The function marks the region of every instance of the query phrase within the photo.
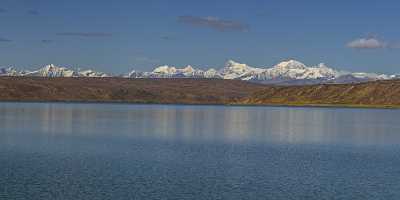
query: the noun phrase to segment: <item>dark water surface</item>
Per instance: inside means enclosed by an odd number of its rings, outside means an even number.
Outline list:
[[[361,199],[400,199],[400,110],[316,108],[258,107],[194,106],[104,104],[22,103],[21,103],[0,103],[0,199],[190,199]]]

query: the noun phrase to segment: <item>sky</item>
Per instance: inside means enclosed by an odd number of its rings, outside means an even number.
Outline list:
[[[26,69],[35,69],[51,63],[61,66],[87,68],[114,73],[122,73],[132,70],[148,71],[160,65],[185,66],[189,64],[198,68],[221,68],[230,59],[258,67],[268,67],[288,59],[296,59],[308,65],[316,65],[321,62],[340,70],[386,73],[400,73],[400,28],[399,24],[400,14],[400,1],[388,0],[383,1],[371,0],[338,0],[332,1],[310,0],[305,1],[287,0],[255,0],[243,1],[221,0],[88,0],[0,0],[0,66],[13,66]]]

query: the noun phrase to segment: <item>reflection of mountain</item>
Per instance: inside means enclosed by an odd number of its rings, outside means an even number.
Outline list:
[[[357,145],[372,144],[399,144],[399,126],[396,126],[398,119],[394,116],[398,113],[390,110],[374,109],[312,109],[276,107],[235,107],[213,106],[171,106],[113,104],[105,106],[100,104],[68,104],[2,103],[0,107],[0,126],[2,130],[0,143],[14,145],[23,143],[30,144],[40,142],[40,148],[58,144],[66,145],[73,140],[75,145],[89,144],[80,147],[91,149],[97,143],[105,152],[110,150],[104,146],[104,141],[125,142],[132,148],[132,143],[140,141],[139,138],[144,138],[148,141],[154,139],[170,141],[188,141],[196,143],[222,142],[237,143],[254,142],[258,144],[272,143],[281,144],[353,144]],[[172,152],[162,152],[163,156]],[[27,148],[26,144],[20,147]],[[119,142],[115,147],[119,146]]]
[[[261,68],[257,67],[253,67],[230,60],[225,63],[224,67],[218,70],[212,68],[204,70],[195,68],[190,65],[181,68],[165,65],[157,67],[152,71],[148,72],[132,71],[124,75],[117,76],[115,77],[134,78],[209,78],[235,80],[242,80],[260,83],[282,85],[305,85],[325,83],[350,83],[380,80],[398,79],[399,75],[391,75],[368,73],[354,73],[336,70],[322,63],[316,66],[308,66],[296,60],[290,60],[281,62],[270,68],[266,67]],[[60,67],[53,65],[48,65],[38,70],[32,71],[19,71],[13,68],[0,68],[0,76],[23,76],[56,77],[109,77],[110,75],[92,70],[72,70],[65,67]]]

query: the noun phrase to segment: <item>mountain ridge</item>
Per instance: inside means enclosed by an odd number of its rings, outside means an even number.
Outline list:
[[[266,84],[285,85],[302,85],[328,83],[346,83],[396,79],[400,77],[399,75],[392,75],[358,72],[349,72],[338,70],[321,63],[315,66],[308,66],[299,61],[291,59],[283,61],[271,67],[253,67],[246,64],[237,62],[233,60],[228,60],[225,64],[223,68],[219,69],[211,68],[204,70],[196,68],[190,65],[181,68],[173,66],[163,65],[159,66],[148,72],[144,72],[133,70],[131,72],[120,75],[112,75],[90,69],[86,70],[72,70],[66,67],[62,67],[51,64],[43,67],[37,70],[31,71],[23,70],[19,71],[13,68],[0,68],[0,76],[21,76],[52,77],[113,77],[136,78],[212,78],[232,80],[242,80]]]

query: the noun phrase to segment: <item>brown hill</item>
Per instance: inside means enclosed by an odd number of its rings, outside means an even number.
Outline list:
[[[370,107],[400,107],[400,80],[391,80],[389,81],[379,81],[354,84],[333,84],[304,86],[281,86],[269,87],[253,94],[246,98],[242,103],[247,104],[273,104],[296,105],[303,105],[346,106],[357,106],[361,107],[365,106]]]
[[[217,104],[228,104],[237,100],[248,96],[252,93],[266,87],[263,85],[234,80],[198,79],[136,79],[114,78],[50,78],[28,77],[0,77],[0,101],[89,101],[112,102],[151,103]]]
[[[400,80],[382,81],[354,84],[342,84],[295,86],[270,86],[235,80],[205,79],[135,79],[113,78],[52,78],[18,77],[0,77],[0,101],[54,101],[113,102],[146,103],[189,104],[237,104],[260,105],[289,105],[304,106],[309,105],[316,106],[347,106],[370,107],[400,107]]]

